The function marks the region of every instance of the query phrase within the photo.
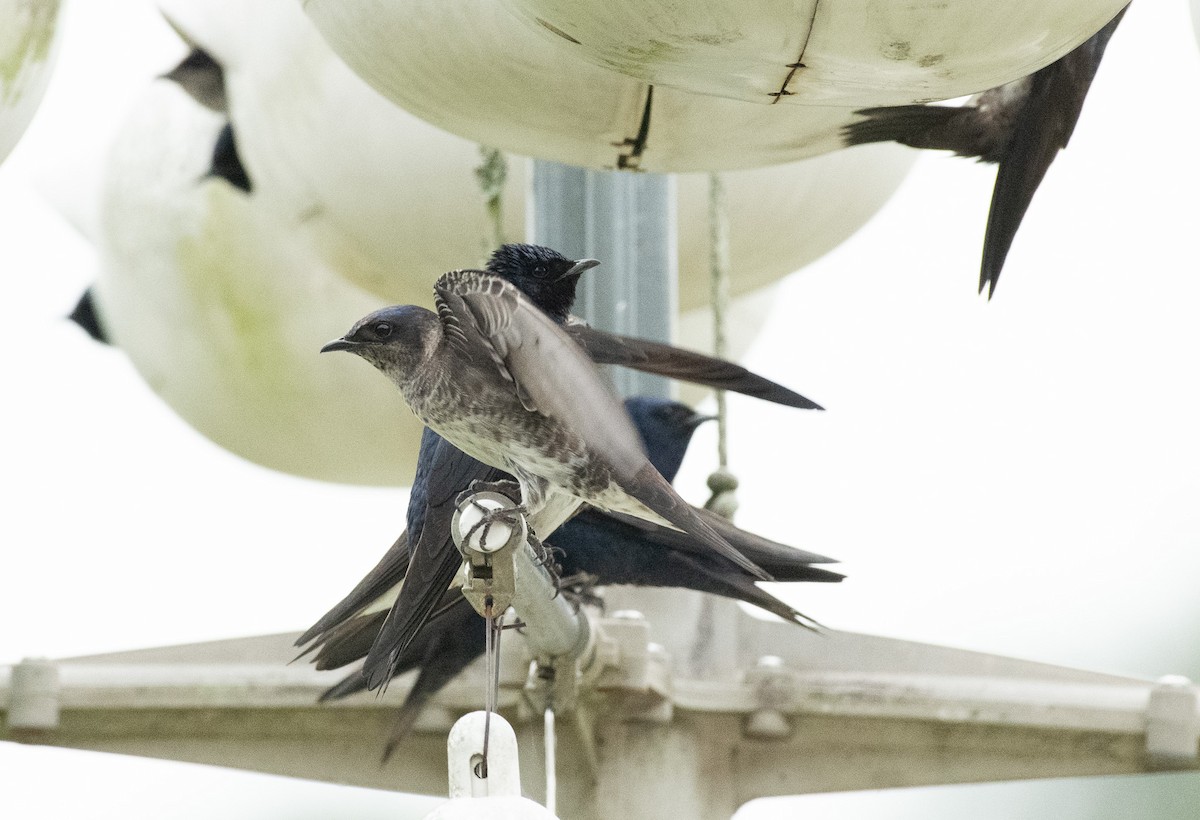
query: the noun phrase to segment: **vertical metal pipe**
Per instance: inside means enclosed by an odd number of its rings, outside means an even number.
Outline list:
[[[601,260],[602,266],[582,278],[575,312],[598,327],[626,335],[671,342],[678,305],[675,182],[670,175],[591,170],[540,160],[532,160],[527,220],[531,241],[551,247],[572,258],[591,257]],[[672,389],[664,378],[618,369],[612,374],[619,393],[626,396],[635,394],[667,397]]]

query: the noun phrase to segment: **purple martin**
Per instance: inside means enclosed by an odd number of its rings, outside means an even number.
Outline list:
[[[427,428],[423,436],[408,511],[408,534],[402,554],[394,548],[342,603],[324,616],[298,643],[305,643],[386,592],[406,570],[409,578],[392,608],[364,668],[373,688],[390,680],[389,670],[403,648],[422,627],[462,562],[449,533],[456,498],[476,480],[491,482],[508,476],[471,458]],[[581,343],[616,351],[616,355],[594,356],[598,361],[619,362],[665,374],[684,370],[683,377],[718,387],[728,387],[793,406],[820,408],[802,396],[731,363],[667,346],[591,330],[570,315],[580,274],[598,264],[593,260],[571,260],[546,247],[527,245],[505,245],[492,255],[488,268],[517,286],[555,321],[572,323],[568,328]],[[696,514],[711,518],[713,526],[725,527],[724,520],[698,509]],[[726,539],[738,539],[741,531],[726,534]],[[681,459],[686,442],[677,451]],[[667,367],[673,361],[684,365]]]
[[[916,148],[953,151],[958,156],[975,157],[982,162],[999,164],[985,234],[979,291],[987,287],[990,300],[1015,234],[1042,179],[1060,150],[1067,146],[1108,43],[1128,5],[1103,28],[1071,52],[1037,72],[1016,81],[979,93],[962,106],[922,105],[870,108],[856,112],[867,118],[844,127],[843,135],[847,145],[892,141]]]
[[[696,552],[683,533],[640,520],[586,508],[556,531],[552,538],[563,575],[589,579],[596,585],[620,584],[686,588],[733,598],[760,606],[786,620],[808,625],[804,616],[756,586],[752,577],[709,555]],[[405,737],[428,700],[485,650],[484,622],[454,586],[443,593],[427,623],[397,657],[391,675],[396,676],[416,668],[420,671],[401,709],[385,752],[385,760],[397,743]],[[388,613],[370,606],[378,597],[392,598],[408,564],[408,539],[403,535],[362,584],[300,641],[316,640],[316,664],[319,669],[341,668],[366,656]],[[678,402],[638,397],[625,402],[653,465],[668,479],[674,478],[696,426],[712,417],[700,415]],[[812,565],[829,559],[742,533],[736,542],[741,550],[781,581],[840,581],[841,575]],[[322,700],[340,698],[367,688],[367,679],[357,670],[323,694]],[[504,475],[493,469],[483,477],[493,481]]]
[[[522,503],[537,532],[551,533],[583,503],[671,525],[684,530],[728,560],[768,581],[769,577],[743,556],[679,497],[649,461],[629,417],[582,348],[516,287],[495,274],[476,270],[456,270],[443,275],[435,285],[437,313],[412,305],[388,307],[360,319],[345,336],[322,347],[322,352],[345,350],[362,357],[392,380],[413,412],[436,432],[475,459],[514,474],[520,487]]]
[[[766,575],[717,532],[706,515],[683,503],[645,457],[630,421],[581,349],[546,315],[503,279],[481,271],[458,271],[445,275],[437,284],[438,315],[414,306],[387,308],[359,321],[347,335],[322,350],[350,350],[371,362],[399,386],[411,408],[432,428],[458,445],[471,457],[463,461],[448,442],[425,441],[443,452],[422,452],[419,465],[440,464],[432,478],[425,519],[416,538],[407,582],[364,667],[372,688],[386,682],[393,661],[431,612],[461,562],[456,550],[447,547],[450,511],[458,494],[470,484],[460,479],[473,474],[472,458],[504,468],[517,477],[534,532],[549,535],[583,503],[668,522],[690,533],[702,548],[715,551],[760,578]],[[415,606],[404,598],[420,597]]]
[[[565,328],[570,336],[583,347],[595,363],[626,366],[640,371],[735,392],[796,408],[822,410],[821,406],[800,394],[728,361],[664,344],[615,334],[593,328],[570,313],[576,297],[576,289],[581,274],[599,263],[591,259],[571,260],[546,246],[513,243],[502,246],[493,253],[486,266],[487,270],[500,276],[515,285],[554,320]]]

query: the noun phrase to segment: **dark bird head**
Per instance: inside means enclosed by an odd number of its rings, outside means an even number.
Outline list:
[[[673,480],[679,469],[693,434],[699,425],[717,417],[699,414],[686,405],[675,401],[645,397],[632,397],[625,401],[626,409],[638,430],[650,460],[658,471],[669,480]]]
[[[512,243],[503,245],[493,253],[486,266],[488,271],[501,277],[514,285],[542,310],[560,324],[565,322],[575,301],[576,289],[581,273],[600,264],[597,260],[589,259],[572,260],[549,248],[537,245]]]
[[[367,360],[403,389],[414,369],[432,354],[439,338],[441,327],[437,316],[427,309],[411,305],[387,307],[374,312],[358,321],[346,335],[323,346],[320,352],[343,351],[351,352]]]

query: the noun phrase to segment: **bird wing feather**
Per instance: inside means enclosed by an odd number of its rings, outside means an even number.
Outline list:
[[[593,328],[577,319],[564,327],[573,340],[584,349],[593,362],[625,366],[640,371],[734,392],[796,408],[823,410],[820,405],[782,385],[760,376],[737,364],[718,358],[657,342],[614,334]]]
[[[410,559],[407,530],[399,537],[373,569],[338,603],[297,639],[296,645],[301,646],[322,637],[327,632],[360,613],[372,603],[390,591],[404,578]]]
[[[590,455],[606,462],[619,486],[634,499],[670,523],[690,533],[763,581],[771,578],[731,546],[688,506],[649,462],[632,421],[584,351],[567,332],[525,298],[515,287],[494,275],[478,271],[456,271],[443,275],[435,287],[439,297],[460,317],[461,327],[483,347],[490,347],[503,362],[502,366],[519,389],[526,407],[554,419],[585,445]]]
[[[420,533],[411,549],[412,556],[403,586],[367,657],[363,670],[371,689],[384,684],[393,676],[395,667],[407,646],[421,629],[439,603],[462,563],[461,555],[453,542],[451,526],[457,496],[475,480],[493,481],[503,476],[501,471],[478,462],[438,436],[428,455],[429,468],[423,511],[418,511],[420,524],[412,529]]]
[[[479,271],[455,271],[444,275],[434,287],[438,297],[458,317],[459,325],[491,357],[506,380],[512,383],[525,408],[554,419],[574,434],[591,443],[611,460],[639,466],[646,461],[636,430],[616,396],[579,345],[570,336],[514,286],[494,275]]]
[[[1124,8],[1103,28],[1073,51],[1031,76],[1032,88],[1015,124],[1011,141],[999,166],[987,222],[979,287],[981,293],[986,286],[991,296],[1018,229],[1037,189],[1059,151],[1067,146],[1108,42],[1124,13]]]

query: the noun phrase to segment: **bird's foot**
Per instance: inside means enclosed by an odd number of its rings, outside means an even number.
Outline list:
[[[549,574],[556,587],[556,596],[561,590],[560,577],[561,567],[557,560],[557,556],[564,553],[553,545],[543,544],[531,529],[528,536],[529,543],[533,550],[537,561]]]
[[[587,605],[596,607],[603,613],[606,609],[604,598],[594,592],[599,580],[598,576],[584,572],[580,572],[560,579],[560,590],[570,599],[574,601],[579,605]]]
[[[491,527],[499,522],[514,531],[520,530],[522,517],[528,514],[527,508],[520,504],[506,508],[494,509],[478,502],[475,498],[477,491],[473,488],[462,492],[456,499],[456,505],[461,506],[469,500],[474,507],[480,511],[480,518],[462,535],[463,543],[471,543],[476,533],[481,531],[479,543],[487,544]]]
[[[515,505],[521,505],[522,497],[520,486],[516,481],[509,480],[487,481],[476,479],[471,482],[468,489],[459,494],[456,500],[456,504],[461,505],[466,498],[478,493],[488,491],[495,492],[508,498]]]

